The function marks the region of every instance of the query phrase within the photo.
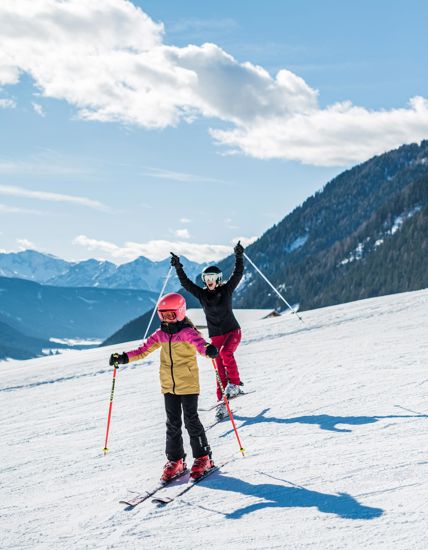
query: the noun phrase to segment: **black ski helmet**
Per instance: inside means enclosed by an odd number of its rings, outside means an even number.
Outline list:
[[[216,266],[216,265],[212,265],[207,267],[202,271],[201,277],[204,283],[205,283],[205,276],[208,275],[216,275],[216,282],[219,286],[222,282],[222,272],[219,267]]]

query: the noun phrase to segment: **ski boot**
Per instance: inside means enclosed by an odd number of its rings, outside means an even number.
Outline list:
[[[174,461],[168,460],[164,467],[163,473],[161,477],[161,481],[167,482],[176,477],[181,475],[186,469],[186,465],[183,458]]]
[[[240,394],[244,393],[241,386],[243,385],[242,383],[238,384],[233,384],[229,382],[226,387],[225,391],[226,395],[228,398],[232,398],[237,396]]]
[[[215,416],[216,420],[220,421],[227,417],[227,413],[228,414],[227,408],[224,402],[221,402],[221,403],[217,405]]]
[[[214,466],[214,462],[210,459],[209,455],[205,455],[194,459],[194,462],[191,469],[190,476],[193,479],[197,479],[201,477]]]

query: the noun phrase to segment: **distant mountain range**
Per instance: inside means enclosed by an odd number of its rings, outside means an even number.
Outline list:
[[[107,261],[90,260],[78,262],[68,262],[50,255],[31,250],[21,252],[0,254],[0,359],[7,357],[25,359],[70,346],[53,342],[48,339],[102,339],[118,329],[127,321],[148,310],[153,306],[163,285],[170,266],[169,258],[159,262],[153,262],[143,257],[119,266]],[[199,273],[203,267],[182,257],[183,262],[192,277]],[[179,288],[179,281],[173,271],[166,290],[171,291]]]
[[[428,140],[419,144],[406,145],[372,159],[340,174],[269,230],[246,249],[246,253],[292,304],[299,303],[301,310],[326,306],[371,297],[428,287]],[[280,311],[286,307],[246,260],[246,267],[243,280],[237,290],[234,299],[234,307],[249,308],[275,308]],[[142,337],[149,318],[149,311],[126,325],[106,340],[104,344],[124,342]],[[233,270],[234,257],[230,256],[218,264],[227,278]],[[194,298],[189,297],[189,307],[195,307]]]
[[[79,287],[150,290],[156,292],[160,292],[170,265],[169,258],[156,262],[150,260],[142,256],[133,261],[120,265],[107,261],[101,261],[93,259],[77,262],[69,262],[48,254],[44,254],[33,250],[27,250],[22,252],[12,253],[0,253],[0,276],[25,279],[47,285],[69,287]],[[203,266],[182,256],[182,262],[192,277],[200,273]],[[180,286],[174,271],[166,289],[172,291]]]

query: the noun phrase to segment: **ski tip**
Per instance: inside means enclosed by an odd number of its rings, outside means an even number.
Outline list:
[[[160,506],[165,505],[171,502],[172,502],[173,499],[169,497],[157,497],[159,498],[154,498],[153,497],[152,502]]]
[[[120,500],[119,502],[120,504],[124,504],[127,508],[125,509],[129,510],[135,507],[135,504],[133,504],[125,500]]]

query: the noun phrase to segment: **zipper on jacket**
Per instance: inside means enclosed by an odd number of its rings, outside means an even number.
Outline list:
[[[169,349],[171,365],[171,375],[173,383],[173,388],[172,393],[175,394],[175,381],[173,371],[173,363],[172,352],[172,348],[171,343],[173,335],[171,334],[169,338]]]

